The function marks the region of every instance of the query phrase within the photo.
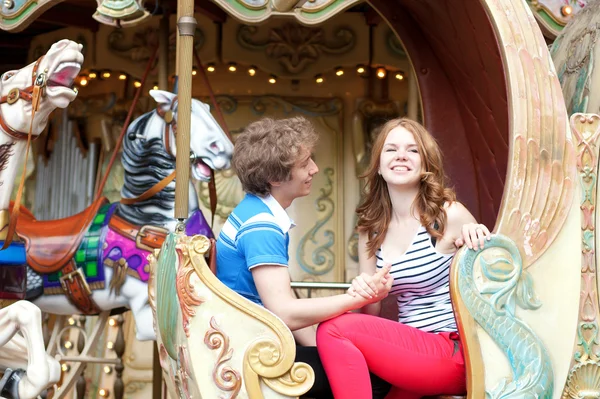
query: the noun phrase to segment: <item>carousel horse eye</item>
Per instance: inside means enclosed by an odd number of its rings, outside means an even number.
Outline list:
[[[7,80],[14,76],[14,73],[8,72],[2,75],[2,80]]]
[[[130,141],[132,141],[136,139],[137,137],[136,133],[132,132],[130,132],[127,136]]]

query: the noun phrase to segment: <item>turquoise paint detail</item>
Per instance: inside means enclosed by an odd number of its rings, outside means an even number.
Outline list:
[[[595,171],[591,167],[586,165],[583,169],[580,174],[580,182],[582,189],[582,193],[583,195],[580,204],[583,205],[587,202],[594,204],[594,194],[596,186],[597,180]]]
[[[306,272],[315,275],[322,275],[327,273],[333,269],[335,265],[335,254],[331,249],[335,242],[335,233],[328,229],[322,232],[325,239],[325,243],[321,244],[312,252],[311,261],[306,260],[306,246],[309,241],[318,246],[317,234],[331,218],[333,214],[335,206],[330,197],[333,190],[333,180],[334,170],[331,168],[326,168],[323,173],[327,180],[326,184],[321,190],[321,194],[316,201],[316,206],[319,213],[326,212],[324,216],[318,220],[315,224],[301,239],[298,246],[296,258],[301,268]]]
[[[4,1],[0,12],[3,23],[7,25],[13,25],[19,23],[21,20],[31,18],[32,13],[36,10],[38,6],[37,2],[28,3],[28,0],[14,0],[14,4],[12,9],[8,10],[4,4]]]
[[[465,248],[458,257],[458,284],[461,297],[470,313],[481,327],[485,330],[507,356],[513,375],[512,380],[504,379],[491,391],[486,391],[486,399],[517,399],[552,398],[554,387],[553,367],[547,351],[540,339],[530,327],[517,317],[515,312],[517,305],[524,309],[538,309],[541,305],[533,291],[533,281],[527,272],[523,270],[522,260],[518,249],[512,240],[502,235],[494,235],[490,241],[486,242],[484,250],[476,251]],[[476,285],[473,274],[475,261],[480,262],[482,274],[487,281],[481,284],[481,291]],[[500,256],[479,256],[493,248],[506,251],[510,259]]]
[[[157,262],[155,275],[156,279],[156,315],[162,342],[167,352],[172,359],[177,360],[177,351],[175,341],[175,336],[177,329],[177,323],[179,316],[179,307],[178,298],[176,290],[176,270],[178,266],[178,258],[176,250],[176,234],[170,232],[164,242]]]
[[[599,344],[598,339],[598,324],[595,320],[591,322],[584,322],[579,324],[577,332],[578,334],[578,345],[581,346],[582,352],[575,353],[574,358],[577,362],[587,359],[598,357],[600,356],[600,352],[593,353],[593,348]],[[585,334],[584,330],[592,331]]]

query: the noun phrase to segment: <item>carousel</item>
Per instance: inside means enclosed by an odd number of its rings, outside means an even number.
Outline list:
[[[409,0],[223,0],[99,1],[90,5],[81,0],[5,0],[0,11],[3,38],[28,38],[22,66],[6,61],[0,81],[0,373],[0,398],[303,398],[315,380],[309,365],[295,362],[295,340],[279,317],[230,290],[216,278],[214,238],[244,194],[230,163],[235,139],[247,124],[262,117],[304,116],[314,124],[321,138],[314,156],[322,171],[315,176],[312,194],[295,202],[287,211],[298,222],[290,239],[290,272],[297,297],[325,296],[345,290],[358,271],[355,207],[361,201],[359,178],[367,165],[373,138],[385,120],[403,115],[422,122],[435,137],[443,151],[446,170],[460,200],[477,219],[494,230],[484,250],[459,249],[452,264],[450,286],[454,312],[465,353],[468,398],[600,398],[599,282],[596,276],[595,237],[600,99],[594,96],[596,38],[600,30],[600,4],[578,1],[538,0],[423,1]],[[93,29],[79,20],[51,25],[51,17],[64,22],[70,8],[89,11],[84,18],[96,21]],[[393,297],[381,316],[396,319]]]

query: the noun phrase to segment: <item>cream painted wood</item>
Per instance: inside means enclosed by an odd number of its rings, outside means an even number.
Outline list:
[[[205,236],[170,235],[160,251],[156,250],[158,260],[151,256],[152,271],[149,286],[149,297],[154,316],[158,347],[163,374],[172,397],[186,397],[217,398],[225,394],[239,399],[252,398],[286,398],[297,397],[308,391],[314,382],[314,373],[311,367],[303,363],[294,363],[295,345],[292,334],[282,321],[268,310],[245,299],[222,284],[212,273],[203,258],[211,245]]]

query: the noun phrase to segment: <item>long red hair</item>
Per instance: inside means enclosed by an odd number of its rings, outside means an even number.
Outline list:
[[[444,203],[455,201],[456,197],[453,189],[446,187],[447,181],[443,168],[441,150],[433,137],[420,123],[404,118],[395,118],[384,124],[372,147],[370,164],[366,172],[360,177],[366,180],[362,204],[356,210],[358,217],[358,231],[367,233],[368,240],[367,247],[369,256],[373,256],[377,250],[382,244],[392,216],[392,206],[386,182],[379,173],[381,155],[385,141],[390,131],[397,127],[402,127],[413,134],[422,162],[422,169],[421,180],[418,193],[412,205],[419,215],[421,223],[432,237],[440,238],[445,232],[447,217],[444,207]]]

